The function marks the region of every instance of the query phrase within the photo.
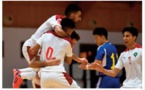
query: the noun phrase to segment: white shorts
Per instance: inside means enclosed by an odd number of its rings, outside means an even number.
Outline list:
[[[27,62],[30,64],[35,58],[34,56],[30,56],[28,52],[28,50],[29,50],[31,46],[32,46],[37,42],[33,39],[31,38],[27,40],[26,40],[24,44],[23,43],[22,52]]]
[[[41,79],[40,78],[41,81],[40,82],[41,88],[80,88],[76,82],[77,81],[75,81],[69,76],[70,75],[65,72],[60,72],[46,71],[40,71],[42,72],[38,72],[38,74]]]

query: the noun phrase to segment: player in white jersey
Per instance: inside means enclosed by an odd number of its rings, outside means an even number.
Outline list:
[[[89,68],[93,70],[97,70],[104,73],[104,74],[114,77],[120,72],[123,67],[125,67],[126,74],[126,78],[124,82],[123,81],[123,86],[120,88],[142,88],[142,46],[136,43],[136,41],[138,34],[138,30],[136,28],[132,27],[126,27],[128,28],[124,28],[122,32],[123,33],[123,37],[124,43],[127,48],[124,52],[122,52],[116,65],[114,69],[113,70],[109,70],[105,69],[100,65],[102,64],[99,64],[93,63]]]
[[[71,37],[72,42],[73,46],[78,42],[80,38],[78,34],[74,31],[73,32],[70,37]],[[29,65],[32,66],[34,68],[39,68],[37,63],[36,65],[34,64]],[[34,82],[33,85],[34,83],[33,87],[36,88],[40,88],[40,85],[39,87],[36,83],[36,86]],[[41,79],[37,76],[37,77],[39,80]],[[36,62],[36,61],[35,60],[35,62]],[[38,80],[37,79],[37,81],[38,81]]]
[[[73,53],[72,52],[72,42],[70,38],[68,37],[62,38],[57,36],[55,32],[53,31],[51,31],[47,33],[42,35],[36,42],[38,42],[33,46],[31,47],[30,52],[32,54],[37,54],[37,53],[40,48],[42,49],[41,53],[40,58],[41,61],[46,60],[48,60],[53,57],[57,57],[56,58],[61,60],[61,63],[59,65],[53,66],[48,66],[40,68],[38,73],[40,77],[41,88],[79,88],[79,87],[75,81],[67,74],[65,70],[64,63],[65,61],[67,64],[71,64],[72,60]],[[63,29],[67,34],[71,35],[75,27],[75,23],[70,19],[66,18],[63,18],[61,24]]]
[[[50,18],[40,26],[36,32],[32,35],[30,39],[29,39],[24,43],[22,51],[24,56],[29,64],[34,60],[37,58],[33,56],[28,54],[29,48],[36,43],[36,40],[45,32],[54,28],[55,28],[56,33],[60,36],[67,36],[60,27],[60,22],[62,18],[67,17],[71,19],[76,23],[80,21],[81,21],[81,10],[77,5],[73,4],[70,5],[66,8],[65,13],[66,16],[59,15],[55,15]],[[30,80],[34,78],[33,76],[35,76],[35,70],[34,72],[33,68],[27,68],[25,69],[20,69],[18,70],[14,69],[14,73],[13,88],[18,88],[22,82],[22,79],[28,79]],[[73,59],[77,61],[78,62],[86,63],[87,61],[87,60],[83,58],[79,58],[74,55],[73,54]],[[52,61],[48,64],[53,65],[58,64],[58,60],[54,61]],[[49,65],[43,62],[42,64],[42,61],[40,66]],[[31,73],[31,74],[29,73],[30,71]],[[32,74],[34,75],[31,75]]]

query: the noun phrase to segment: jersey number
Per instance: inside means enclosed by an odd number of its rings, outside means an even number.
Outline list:
[[[112,64],[111,69],[114,69],[115,65],[116,61],[115,63],[115,56],[113,52],[111,55]],[[118,57],[118,55],[116,54],[117,59]]]
[[[53,52],[53,48],[52,47],[48,47],[46,53],[46,59],[49,60],[51,59]]]

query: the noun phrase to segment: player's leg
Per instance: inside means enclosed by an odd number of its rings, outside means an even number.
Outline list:
[[[37,77],[32,80],[32,84],[33,88],[41,88],[40,83],[40,79],[37,73],[36,76]]]
[[[36,76],[36,71],[32,68],[26,68],[22,69],[14,69],[13,72],[14,76],[13,83],[13,88],[19,88],[21,84],[23,81],[23,79],[26,79],[31,80],[35,78]]]
[[[24,78],[25,79],[30,79],[34,78],[34,77],[36,74],[35,70],[31,68],[26,68],[24,69],[14,69],[13,72],[14,76],[13,83],[13,88],[19,88]],[[28,63],[32,62],[30,60],[36,59],[33,57],[33,59],[29,57],[31,56],[28,54],[28,50],[30,47],[31,46],[34,44],[34,41],[30,39],[28,40],[24,43],[24,44],[22,48],[22,52],[24,56]]]
[[[58,72],[54,72],[50,71],[46,72],[43,71],[39,74],[41,77],[40,76],[41,80],[41,87],[44,88],[80,88],[74,80],[66,73]]]
[[[62,73],[62,77],[64,77],[64,79],[62,79],[62,81],[64,83],[61,83],[66,85],[66,87],[71,88],[80,88],[80,87],[74,79],[73,81],[73,79],[68,73],[64,72]],[[68,84],[67,85],[67,83],[68,83]]]

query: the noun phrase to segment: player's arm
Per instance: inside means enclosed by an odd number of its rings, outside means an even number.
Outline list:
[[[51,60],[40,62],[40,60],[38,61],[36,60],[31,62],[29,66],[34,68],[38,68],[46,66],[50,66],[57,65],[60,63],[60,60],[57,59],[57,60],[54,58],[49,59]],[[42,45],[43,44],[43,40],[46,38],[46,34],[43,34],[36,42],[36,44],[35,44],[31,47],[29,52],[32,54],[35,54],[35,56]]]
[[[37,60],[32,62],[32,63],[29,64],[29,67],[35,68],[39,68],[47,66],[52,66],[61,64],[60,63],[60,59],[52,58],[50,60],[44,61],[42,62]]]
[[[87,67],[92,70],[96,70],[100,72],[102,72],[107,75],[110,76],[114,77],[122,70],[115,67],[113,70],[108,70],[104,68],[103,68],[101,63],[94,63],[96,62],[93,63]]]
[[[29,53],[32,55],[36,55],[39,49],[40,49],[40,45],[37,43],[36,43],[29,49]]]
[[[61,19],[56,19],[57,15],[55,15],[51,17],[48,21],[48,22],[52,28],[54,28],[55,31],[57,35],[64,37],[68,36],[62,29],[60,23],[61,23]]]
[[[74,54],[73,53],[72,59],[79,63],[88,64],[88,60],[85,58],[80,58],[78,57]]]
[[[65,60],[65,64],[66,62],[69,66],[72,62],[72,57],[67,57],[66,55]]]
[[[68,36],[62,29],[59,25],[55,25],[54,28],[55,31],[57,35],[61,36],[62,37],[67,37]]]
[[[125,55],[121,54],[116,65],[115,65],[114,69],[110,70],[108,70],[104,68],[103,67],[101,63],[95,63],[95,62],[90,65],[89,66],[90,69],[95,70],[102,72],[107,75],[110,76],[114,77],[121,71],[124,66],[123,61],[123,56]]]

